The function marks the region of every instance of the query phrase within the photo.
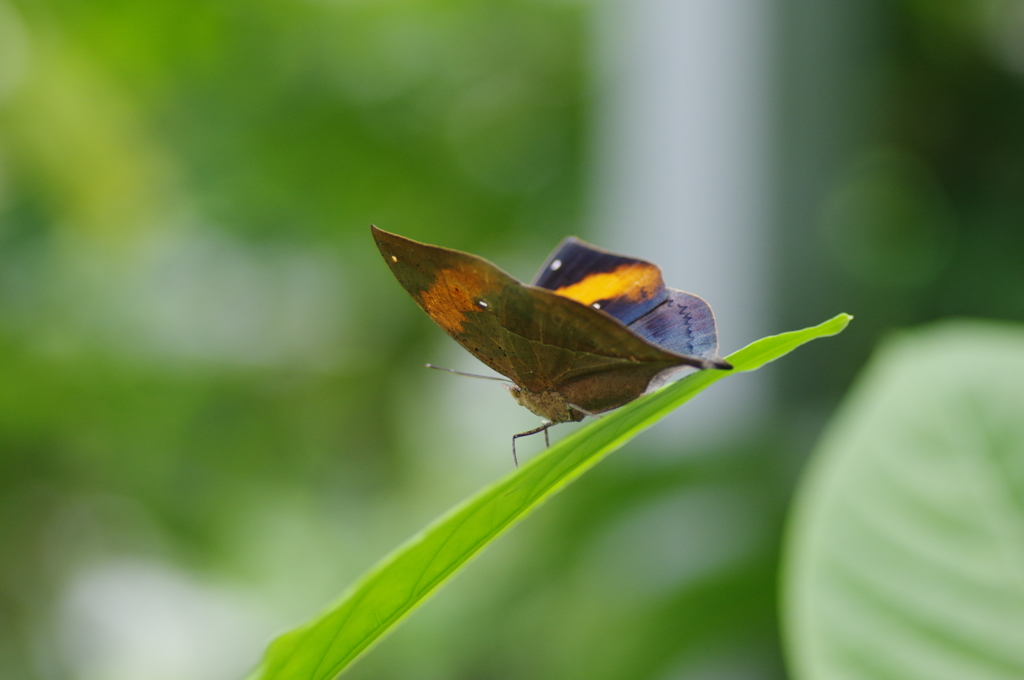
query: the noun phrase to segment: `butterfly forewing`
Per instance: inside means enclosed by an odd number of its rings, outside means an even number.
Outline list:
[[[420,306],[437,324],[477,358],[494,370],[514,380],[515,373],[501,344],[501,330],[496,312],[500,305],[502,290],[508,285],[519,286],[517,281],[484,259],[462,252],[421,243],[374,228],[373,236],[384,259],[399,282]]]
[[[564,240],[555,250],[535,277],[534,285],[605,312],[627,325],[649,312],[666,299],[666,290],[660,270],[656,265],[646,261],[622,256],[597,248],[574,237]]]
[[[648,342],[677,354],[705,359],[712,365],[723,367],[729,366],[717,358],[718,341],[713,313],[705,301],[697,296],[665,287],[658,267],[650,262],[611,253],[573,237],[564,240],[549,257],[535,279],[535,285],[594,307],[614,317]]]

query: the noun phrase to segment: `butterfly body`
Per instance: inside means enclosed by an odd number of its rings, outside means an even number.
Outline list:
[[[527,390],[513,384],[505,386],[516,401],[536,415],[552,423],[571,422],[578,422],[588,415],[567,401],[565,397],[556,390],[546,390],[538,392]]]
[[[508,389],[517,402],[551,423],[575,421],[625,405],[685,367],[726,369],[732,367],[717,357],[717,336],[711,308],[699,297],[665,287],[659,269],[651,263],[607,252],[571,237],[563,241],[546,262],[532,284],[523,284],[486,260],[470,254],[418,242],[371,227],[376,244],[395,277],[423,310],[444,330],[486,365],[513,381]]]

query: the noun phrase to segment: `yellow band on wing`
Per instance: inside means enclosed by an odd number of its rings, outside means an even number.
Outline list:
[[[647,263],[638,262],[621,265],[611,272],[605,272],[592,274],[573,284],[556,289],[554,293],[588,305],[600,300],[608,300],[625,298],[637,302],[652,298],[664,285],[659,269]]]

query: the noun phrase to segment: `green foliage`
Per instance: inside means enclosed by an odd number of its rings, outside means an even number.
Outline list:
[[[799,680],[898,678],[916,680],[1021,678],[1024,674],[1024,470],[1024,329],[1007,325],[958,322],[902,335],[882,348],[839,413],[815,455],[793,514],[784,580],[786,633],[792,675]]]
[[[332,679],[421,603],[475,555],[546,500],[627,441],[718,380],[734,373],[754,370],[813,339],[839,333],[852,317],[842,314],[815,327],[765,338],[729,356],[735,371],[701,371],[654,394],[630,404],[586,427],[458,506],[375,566],[369,573],[324,614],[273,642],[262,665],[252,677],[265,680],[290,678],[313,679]]]

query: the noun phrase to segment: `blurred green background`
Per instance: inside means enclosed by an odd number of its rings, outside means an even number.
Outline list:
[[[413,305],[378,258],[367,225],[483,255],[524,279],[563,236],[573,234],[629,252],[630,238],[644,239],[646,221],[599,228],[617,143],[632,145],[609,120],[637,67],[654,62],[710,80],[731,72],[713,59],[677,65],[655,49],[673,36],[642,44],[613,37],[657,16],[659,4],[558,0],[257,0],[0,0],[0,676],[6,680],[210,680],[242,676],[272,635],[319,609],[378,558],[456,501],[510,468],[509,436],[537,423],[494,385],[428,372],[424,361],[472,370],[475,364]],[[584,478],[483,556],[351,670],[352,678],[782,678],[774,592],[779,536],[791,488],[821,425],[877,342],[888,330],[957,314],[1024,321],[1024,4],[1017,1],[776,0],[758,25],[768,68],[757,110],[761,231],[756,232],[760,333],[803,327],[846,310],[857,317],[847,333],[786,358],[728,439],[709,431],[732,426],[727,402],[716,422],[638,441]],[[675,275],[667,283],[706,295],[719,314],[724,354],[753,339],[726,335],[743,309],[717,306],[711,292]],[[686,224],[696,261],[715,251],[716,224]],[[754,1],[729,0],[717,26],[727,33]],[[632,180],[653,187],[665,172],[654,163]]]

